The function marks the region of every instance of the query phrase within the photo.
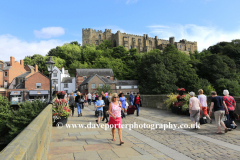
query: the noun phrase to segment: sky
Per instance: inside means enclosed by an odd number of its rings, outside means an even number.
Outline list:
[[[0,2],[0,60],[9,61],[10,56],[14,56],[16,60],[24,59],[25,56],[37,54],[46,55],[49,50],[58,46],[75,41],[82,43],[82,28],[90,28],[99,30],[112,29],[112,33],[116,33],[119,30],[126,33],[138,35],[148,34],[151,37],[158,36],[159,39],[169,39],[169,37],[174,36],[176,41],[183,39],[190,41],[197,41],[199,52],[204,49],[221,41],[230,41],[234,39],[240,39],[240,19],[237,18],[240,16],[239,8],[240,4],[240,0],[233,0],[229,1],[225,0],[47,0],[36,1],[30,0],[9,0]]]

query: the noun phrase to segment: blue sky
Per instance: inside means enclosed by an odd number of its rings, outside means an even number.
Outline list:
[[[30,1],[22,0],[0,1],[0,60],[9,60],[9,56],[15,56],[16,60],[22,59],[27,55],[39,54],[46,55],[50,49],[68,42],[77,41],[81,43],[82,37],[82,28],[91,28],[100,30],[109,29],[114,33],[118,30],[128,33],[141,35],[148,34],[152,37],[156,35],[161,39],[167,39],[171,36],[174,36],[176,41],[182,39],[186,39],[190,41],[197,41],[199,51],[221,41],[230,41],[234,39],[240,38],[240,24],[239,13],[240,0],[234,0],[229,1],[225,0],[67,0]]]

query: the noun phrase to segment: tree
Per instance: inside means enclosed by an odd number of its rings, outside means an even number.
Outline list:
[[[222,79],[218,79],[216,82],[216,90],[218,94],[219,95],[223,95],[223,90],[225,89],[229,90],[229,93],[233,96],[240,96],[240,86],[238,82],[239,81],[232,81],[228,79],[220,78]]]
[[[106,93],[112,93],[111,86],[107,84],[105,86],[104,84],[102,88],[98,87],[96,89],[98,94],[100,95],[103,90],[104,93],[108,92]]]

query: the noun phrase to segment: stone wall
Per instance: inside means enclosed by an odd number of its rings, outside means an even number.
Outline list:
[[[166,95],[140,95],[142,99],[142,106],[145,107],[153,108],[157,108],[165,110],[167,109],[166,105],[164,104],[164,100],[168,98],[167,97]],[[236,114],[237,112],[240,116],[240,97],[234,97],[237,105],[236,106],[236,110],[235,108]],[[207,97],[208,105],[210,108],[211,100],[211,96],[209,96]],[[127,95],[124,96],[129,100],[129,96]]]
[[[50,143],[51,134],[52,128],[52,105],[48,105],[27,127],[9,144],[5,148],[0,154],[0,160],[11,160],[15,159],[20,160],[46,160]]]

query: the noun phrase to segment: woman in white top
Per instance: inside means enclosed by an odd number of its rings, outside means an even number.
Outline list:
[[[197,129],[196,124],[198,124],[199,123],[200,109],[201,104],[200,103],[198,99],[199,98],[194,97],[195,95],[195,93],[194,92],[190,92],[190,95],[191,97],[189,101],[189,109],[190,117],[191,121],[195,124],[195,129]]]
[[[210,123],[212,123],[212,121],[210,117],[207,112],[207,97],[203,94],[203,90],[201,89],[197,92],[199,92],[198,98],[202,107],[203,114],[210,120]]]

